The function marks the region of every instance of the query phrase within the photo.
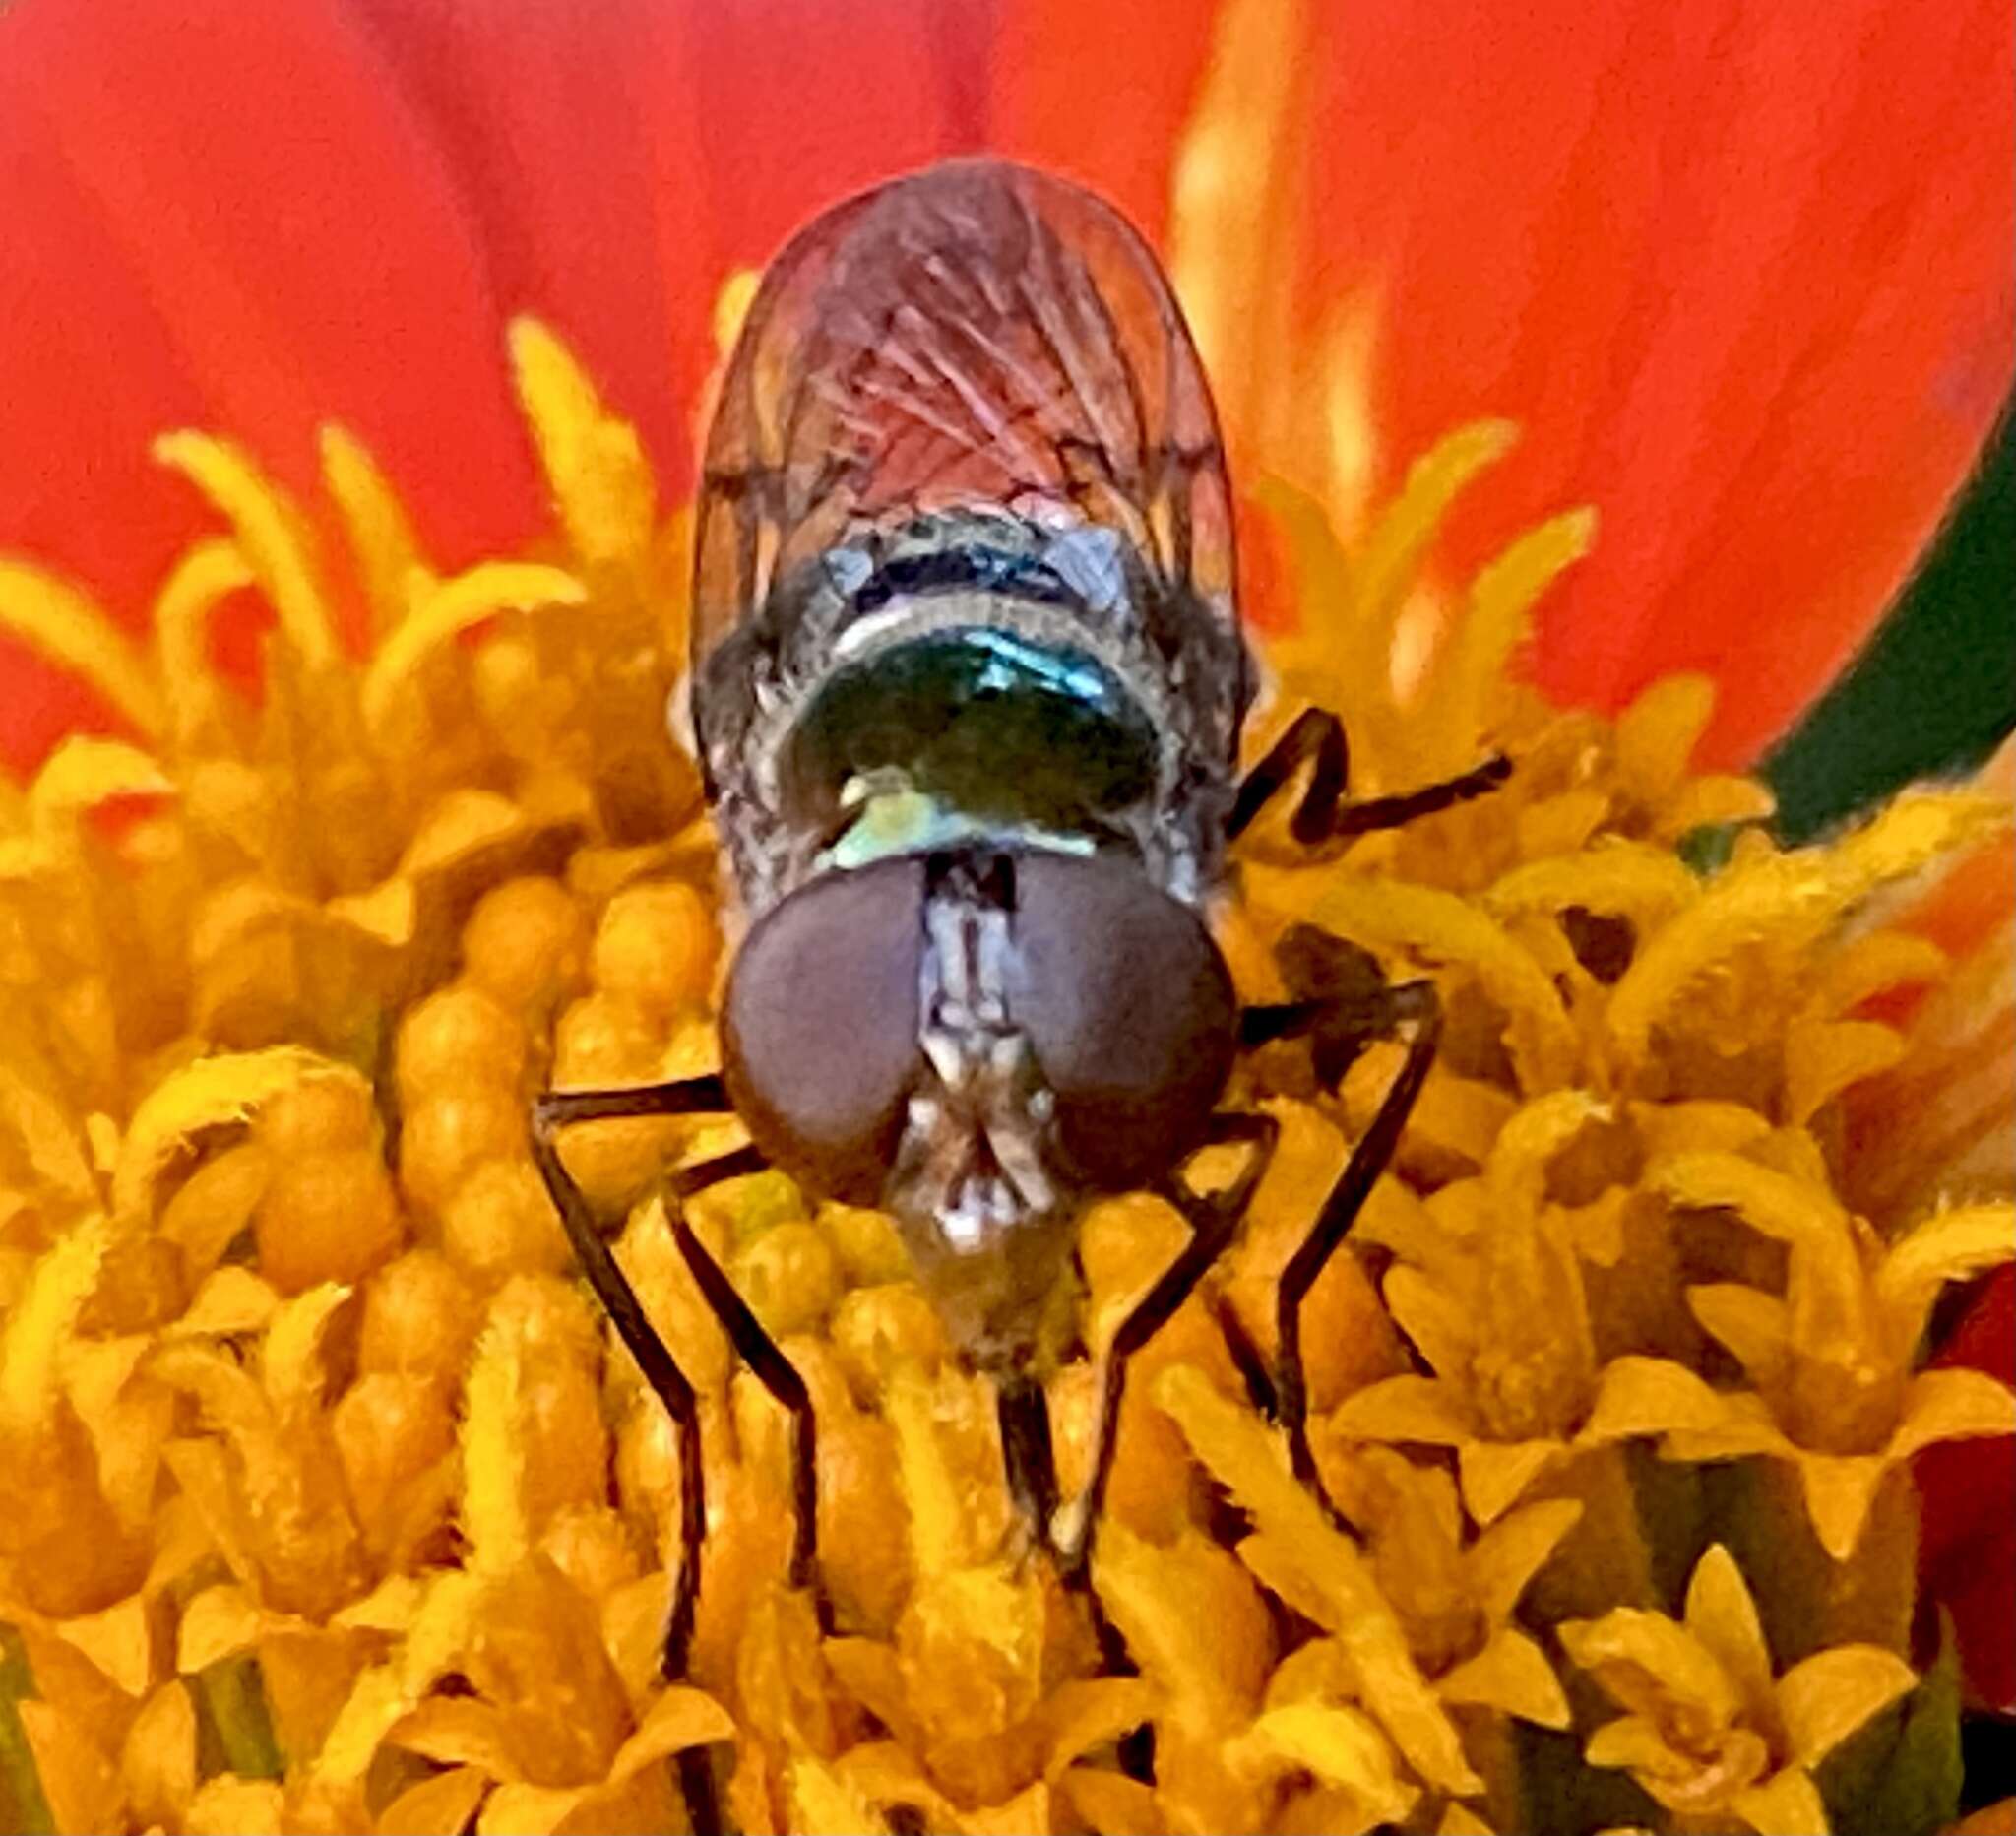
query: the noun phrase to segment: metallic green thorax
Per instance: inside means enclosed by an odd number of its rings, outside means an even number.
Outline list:
[[[872,832],[879,826],[894,849],[918,845],[912,830],[1015,830],[1064,838],[1089,836],[1108,826],[1110,817],[1154,793],[1158,737],[1146,713],[1100,662],[1082,650],[1043,645],[1000,628],[962,627],[931,633],[838,669],[819,689],[790,738],[788,773],[806,803],[862,812],[850,855],[886,853]]]

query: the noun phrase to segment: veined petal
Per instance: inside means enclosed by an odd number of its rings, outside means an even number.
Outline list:
[[[1709,1649],[1743,1694],[1754,1726],[1765,1727],[1772,1709],[1773,1668],[1755,1601],[1734,1559],[1725,1546],[1716,1543],[1702,1555],[1690,1578],[1685,1605],[1685,1622],[1689,1631]]]
[[[1354,1438],[1391,1442],[1414,1441],[1455,1446],[1469,1439],[1475,1429],[1459,1408],[1449,1387],[1438,1379],[1404,1374],[1372,1384],[1347,1398],[1329,1418],[1335,1430]]]
[[[465,1829],[491,1782],[478,1768],[463,1767],[436,1774],[399,1794],[379,1814],[373,1836],[433,1836],[436,1831]]]
[[[1437,1691],[1446,1703],[1485,1706],[1549,1729],[1565,1729],[1571,1722],[1569,1707],[1558,1679],[1539,1645],[1526,1633],[1501,1625],[1479,1654],[1441,1675],[1436,1680]]]
[[[1458,1447],[1459,1475],[1465,1505],[1480,1525],[1489,1525],[1514,1504],[1544,1470],[1568,1453],[1567,1444],[1553,1439],[1501,1443],[1470,1439]]]
[[[1731,1797],[1731,1807],[1748,1823],[1757,1836],[1774,1836],[1790,1831],[1813,1832],[1815,1836],[1827,1836],[1831,1828],[1821,1797],[1810,1775],[1801,1767],[1788,1767],[1758,1786],[1746,1788]]]
[[[1475,1318],[1458,1298],[1426,1272],[1403,1265],[1389,1271],[1382,1292],[1393,1318],[1441,1381],[1458,1386],[1467,1372],[1476,1337]]]
[[[1726,1414],[1724,1399],[1696,1374],[1673,1361],[1627,1355],[1613,1360],[1601,1372],[1597,1398],[1589,1419],[1577,1436],[1578,1442],[1594,1443],[1677,1429],[1711,1429],[1722,1422]]]
[[[1673,1749],[1652,1717],[1628,1714],[1602,1726],[1593,1733],[1583,1749],[1586,1762],[1594,1766],[1630,1770],[1661,1779],[1683,1779],[1696,1770],[1696,1763]]]
[[[1555,1629],[1564,1648],[1579,1667],[1592,1672],[1606,1690],[1627,1710],[1657,1713],[1654,1703],[1670,1697],[1708,1712],[1717,1727],[1727,1727],[1738,1714],[1742,1701],[1735,1685],[1715,1655],[1692,1631],[1666,1615],[1636,1609],[1616,1609],[1595,1620],[1565,1620]]]
[[[60,470],[115,431],[80,437],[73,390],[101,366],[103,351],[119,349],[141,425],[227,424],[298,489],[314,480],[314,428],[333,414],[363,436],[412,491],[426,527],[459,558],[471,541],[490,543],[531,526],[531,472],[494,357],[499,324],[462,207],[348,10],[328,0],[254,14],[142,3],[115,20],[66,6],[9,15],[1,115],[20,123],[34,158],[55,157],[74,191],[68,203],[13,215],[19,234],[61,247],[43,212],[89,218],[99,228],[93,242],[64,250],[84,271],[60,295],[96,342],[100,364],[10,362],[10,378],[31,403],[43,391],[72,392],[71,429],[55,422],[25,457]],[[154,499],[132,537],[157,573],[193,531],[186,514],[163,519],[173,487],[130,488],[126,501]],[[123,525],[121,500],[85,477],[83,503],[100,531]],[[288,198],[315,233],[277,239],[271,234],[274,199]]]
[[[2016,1394],[2008,1385],[1985,1372],[1962,1367],[1925,1370],[1913,1378],[1906,1393],[1904,1415],[1886,1452],[1889,1459],[1902,1461],[1938,1442],[1966,1438],[2016,1434]]]
[[[1877,1294],[1907,1341],[1915,1338],[1927,1310],[1945,1284],[1982,1273],[2016,1258],[2016,1206],[2003,1203],[1958,1207],[1938,1213],[1917,1226],[1887,1253],[1876,1275]]]
[[[1155,9],[1153,33],[1142,32],[1141,16],[1125,6],[1083,8],[1067,0],[1018,0],[997,15],[992,48],[985,64],[991,143],[1014,155],[1080,177],[1118,204],[1156,244],[1166,246],[1174,158],[1181,134],[1197,123],[1196,109],[1216,32],[1229,33],[1233,27],[1209,0],[1182,0]],[[1266,250],[1258,237],[1226,243],[1227,292],[1237,298],[1267,282]],[[1263,197],[1266,171],[1234,166],[1221,179],[1231,222],[1239,204]],[[1129,82],[1117,88],[1100,81],[1098,72],[1126,68]]]
[[[1780,1298],[1740,1284],[1708,1284],[1689,1287],[1685,1292],[1688,1305],[1702,1325],[1737,1359],[1756,1387],[1770,1390],[1780,1379],[1792,1355],[1787,1305]]]
[[[1766,1454],[1790,1460],[1797,1458],[1800,1451],[1777,1424],[1764,1400],[1751,1392],[1725,1395],[1723,1420],[1710,1427],[1671,1429],[1662,1442],[1662,1457],[1694,1462],[1716,1461]]]
[[[734,1724],[725,1711],[710,1696],[697,1689],[677,1684],[668,1687],[645,1714],[637,1730],[619,1747],[608,1773],[612,1782],[624,1782],[649,1765],[682,1748],[733,1738]]]
[[[1583,1505],[1576,1499],[1549,1499],[1517,1509],[1483,1530],[1466,1554],[1466,1573],[1487,1624],[1498,1624],[1509,1619],[1527,1586],[1582,1515]]]
[[[1886,1455],[1834,1456],[1800,1451],[1796,1457],[1809,1516],[1820,1543],[1834,1560],[1844,1563],[1852,1556],[1859,1541],[1878,1488],[1891,1463]]]
[[[1793,1667],[1776,1684],[1777,1701],[1794,1756],[1802,1767],[1815,1765],[1872,1716],[1909,1691],[1919,1679],[1910,1665],[1892,1653],[1872,1645],[1849,1645],[1821,1651]]]

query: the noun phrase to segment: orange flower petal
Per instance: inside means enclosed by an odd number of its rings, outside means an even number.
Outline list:
[[[1448,428],[1485,412],[1514,418],[1527,432],[1517,466],[1458,511],[1442,560],[1460,578],[1515,532],[1569,503],[1594,502],[1606,537],[1540,608],[1537,670],[1556,696],[1614,709],[1666,669],[1704,668],[1724,685],[1702,762],[1716,766],[1753,756],[1844,663],[1890,601],[1980,449],[2012,375],[2011,287],[2003,229],[2012,212],[2011,15],[1992,0],[1946,8],[1934,22],[1904,0],[1848,0],[1817,18],[1741,0],[1683,11],[1628,6],[1566,18],[1506,0],[1474,8],[1422,57],[1422,9],[1390,0],[1337,13],[1310,8],[1305,54],[1317,71],[1292,131],[1307,150],[1307,218],[1298,264],[1279,274],[1310,332],[1349,290],[1374,288],[1381,313],[1368,407],[1384,480]]]

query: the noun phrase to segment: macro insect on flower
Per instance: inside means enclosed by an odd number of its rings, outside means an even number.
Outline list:
[[[1407,1036],[1404,1063],[1280,1282],[1275,1388],[1298,1475],[1312,1480],[1297,1326],[1300,1304],[1392,1154],[1432,1059],[1440,1017],[1430,981],[1388,986],[1371,958],[1306,931],[1283,944],[1292,1000],[1241,1009],[1203,912],[1223,883],[1226,849],[1275,796],[1299,787],[1291,833],[1311,851],[1489,791],[1508,772],[1502,758],[1404,794],[1352,802],[1342,723],[1309,708],[1242,780],[1236,753],[1253,675],[1234,610],[1230,503],[1213,406],[1179,309],[1145,244],[1107,206],[1061,180],[998,162],[952,162],[842,204],[797,235],[767,274],[728,366],[706,454],[696,556],[692,709],[707,785],[750,923],[723,1009],[723,1074],[631,1089],[550,1091],[534,1106],[534,1150],[585,1270],[680,1433],[682,1551],[662,1661],[668,1678],[683,1674],[703,1571],[703,1484],[696,1392],[645,1316],[557,1147],[568,1123],[734,1108],[753,1144],[677,1171],[668,1200],[676,1244],[742,1356],[793,1422],[794,1582],[817,1589],[815,1423],[809,1390],[676,1208],[679,1196],[777,1164],[825,1196],[888,1209],[964,1360],[995,1380],[1011,1488],[1035,1538],[1084,1586],[1130,1355],[1166,1321],[1232,1239],[1276,1143],[1271,1116],[1217,1110],[1239,1049],[1306,1037],[1329,1088],[1374,1039]],[[1188,1221],[1192,1240],[1119,1327],[1104,1361],[1086,1495],[1060,1512],[1042,1378],[1059,1358],[1075,1222],[1090,1197],[1148,1186]],[[1180,1170],[1199,1148],[1245,1146],[1245,1167],[1225,1190],[1197,1191]],[[704,1757],[692,1751],[686,1789],[703,1790]]]

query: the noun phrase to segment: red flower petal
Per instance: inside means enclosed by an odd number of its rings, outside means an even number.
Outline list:
[[[668,496],[690,488],[695,408],[714,358],[713,315],[718,288],[734,267],[760,265],[803,219],[849,191],[977,144],[989,9],[942,0],[898,0],[871,8],[776,0],[678,8],[627,0],[586,8],[462,4],[460,0],[355,0],[475,217],[490,285],[507,311],[536,313],[574,344],[620,411],[638,420]]]
[[[0,465],[0,549],[34,554],[97,587],[122,619],[138,620],[175,549],[203,524],[184,486],[150,466],[151,435],[189,421],[225,429],[248,443],[286,484],[313,486],[318,423],[340,418],[369,442],[411,495],[420,524],[446,560],[460,560],[522,533],[537,509],[533,470],[499,356],[503,332],[463,209],[365,36],[327,0],[249,8],[218,0],[125,0],[104,7],[30,0],[0,16],[0,122],[6,122],[8,233],[0,247],[0,297],[8,306]],[[97,724],[77,689],[9,652],[7,752],[26,762],[47,748],[58,721]]]
[[[1978,451],[2010,382],[2012,295],[2006,227],[2016,204],[2016,118],[2008,108],[2013,15],[1997,0],[1928,10],[1900,0],[1848,0],[1817,12],[1753,1],[1557,10],[1493,0],[1427,41],[1422,8],[1392,0],[1327,19],[1305,139],[1317,171],[1307,261],[1295,283],[1311,304],[1369,275],[1384,288],[1374,419],[1389,469],[1456,422],[1487,412],[1520,420],[1528,443],[1457,524],[1454,559],[1475,561],[1514,529],[1569,501],[1594,500],[1606,518],[1596,552],[1546,601],[1537,669],[1556,695],[1614,709],[1667,669],[1707,668],[1726,691],[1705,753],[1718,765],[1754,756],[1847,660],[1900,586]]]
[[[885,173],[982,143],[1077,172],[1157,229],[1178,133],[1220,34],[1267,28],[1267,6],[1065,7],[1060,0],[889,0],[872,8],[763,0],[675,9],[618,0],[591,11],[460,0],[313,0],[275,9],[23,0],[0,25],[0,100],[18,121],[31,216],[83,213],[91,226],[34,224],[0,260],[6,294],[62,292],[34,342],[63,359],[9,378],[36,450],[8,460],[17,502],[61,495],[62,514],[0,511],[0,540],[80,568],[129,607],[183,527],[133,457],[132,428],[205,412],[299,480],[316,417],[355,422],[414,496],[421,525],[450,557],[523,530],[531,484],[495,356],[499,314],[526,307],[553,318],[644,429],[673,491],[686,479],[690,412],[710,359],[712,296],[729,267],[760,262],[811,208]],[[1530,445],[1454,532],[1459,564],[1546,509],[1591,496],[1606,511],[1605,539],[1545,611],[1539,668],[1555,691],[1614,706],[1668,666],[1709,666],[1729,687],[1710,751],[1751,753],[1822,683],[1882,610],[1976,450],[2008,380],[2009,19],[1989,0],[1929,16],[1897,0],[1855,0],[1799,21],[1754,0],[1691,9],[1617,6],[1559,22],[1514,0],[1490,0],[1430,40],[1419,0],[1374,0],[1342,16],[1284,5],[1298,27],[1296,171],[1308,190],[1306,233],[1268,276],[1312,319],[1344,289],[1376,279],[1385,303],[1373,408],[1388,472],[1460,418],[1508,412],[1528,424]],[[121,355],[124,414],[87,425],[62,419],[75,348],[99,341]]]
[[[20,72],[0,54],[0,168],[6,188],[8,230],[0,239],[0,324],[7,328],[0,369],[0,548],[33,556],[91,580],[129,623],[141,620],[164,563],[198,530],[198,513],[150,463],[147,443],[161,426],[201,417],[202,403],[165,329],[134,282],[118,246],[84,199],[32,108],[22,106]],[[12,639],[0,635],[0,733],[11,761],[38,760],[67,730],[115,730],[117,718],[74,677],[48,666]]]
[[[1953,1612],[1967,1686],[1974,1701],[2006,1714],[2016,1714],[2016,1643],[2009,1636],[2016,1619],[2016,1437],[1938,1444],[1920,1455],[1914,1465],[1923,1506],[1920,1567],[1923,1586]],[[2005,1382],[2016,1382],[2016,1266],[2005,1266],[1988,1279],[1934,1362],[1984,1369]]]
[[[1081,0],[1020,0],[1006,7],[991,57],[990,145],[1012,157],[1029,159],[1086,183],[1116,204],[1151,240],[1161,242],[1167,222],[1173,162],[1209,63],[1220,8],[1206,0],[1169,0],[1159,6],[1087,5]]]

